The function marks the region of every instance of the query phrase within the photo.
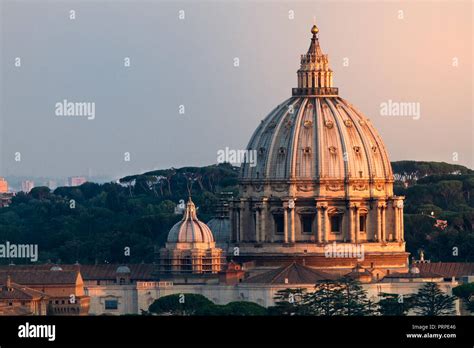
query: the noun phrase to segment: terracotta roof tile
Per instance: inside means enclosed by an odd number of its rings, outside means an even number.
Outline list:
[[[0,288],[0,299],[5,300],[5,299],[18,300],[31,300],[36,299],[47,298],[48,296],[44,293],[12,282],[9,287],[3,284]],[[4,284],[6,283],[0,282],[0,283]]]
[[[10,275],[13,282],[24,285],[45,284],[75,284],[77,277],[77,271],[48,271],[44,270],[10,269],[8,270],[0,267],[0,283],[6,284],[5,283],[8,275]]]
[[[420,272],[430,272],[438,274],[445,278],[457,277],[470,276],[474,275],[474,263],[466,263],[444,262],[438,262],[434,263],[416,263],[416,267],[420,268]]]
[[[256,275],[245,280],[244,283],[259,284],[317,284],[315,283],[322,280],[335,279],[332,275],[298,264],[294,262],[288,265]]]
[[[80,271],[82,277],[84,281],[91,280],[112,280],[116,279],[116,271],[120,264],[97,264],[89,265],[67,264],[56,265],[52,264],[39,264],[35,265],[4,265],[0,266],[0,274],[4,272],[19,271],[32,271],[36,272],[41,271],[48,271],[47,273],[63,273],[76,271]],[[151,264],[127,264],[131,271],[131,279],[137,281],[144,280],[151,280],[155,278],[152,275],[155,269],[155,265]],[[50,268],[54,266],[62,267],[63,271],[50,272]],[[18,280],[17,282],[21,284]]]

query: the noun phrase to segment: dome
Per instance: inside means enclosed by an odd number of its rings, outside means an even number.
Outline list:
[[[129,267],[123,265],[119,266],[116,270],[116,273],[131,273],[131,271]]]
[[[252,137],[246,150],[254,150],[257,154],[256,167],[246,163],[243,168],[242,179],[253,180],[263,179],[268,180],[278,180],[301,179],[314,180],[322,178],[337,179],[367,179],[371,178],[392,179],[392,172],[389,160],[382,140],[368,119],[350,103],[339,97],[321,97],[295,96],[280,105],[263,120]],[[293,113],[288,112],[293,109]]]
[[[223,244],[229,242],[231,238],[231,226],[230,221],[228,217],[218,216],[220,217],[215,217],[210,220],[207,225],[211,230],[213,234],[215,242],[219,244]]]
[[[170,243],[213,243],[214,239],[213,235],[209,227],[198,219],[196,213],[196,208],[190,197],[182,220],[175,224],[171,229],[168,235],[167,242]]]
[[[64,270],[60,267],[61,266],[55,265],[51,267],[50,270],[51,271],[60,271]]]
[[[318,27],[312,27],[309,50],[301,56],[300,67],[297,72],[297,87],[293,88],[291,97],[276,107],[260,123],[249,141],[239,176],[239,195],[232,200],[230,216],[232,235],[228,250],[230,254],[237,246],[240,253],[232,258],[238,262],[254,261],[260,267],[275,267],[285,264],[288,260],[303,257],[311,267],[337,269],[344,272],[350,267],[355,267],[349,275],[363,282],[371,282],[375,269],[380,276],[382,270],[408,271],[404,237],[403,196],[394,195],[393,188],[394,181],[391,166],[383,141],[367,117],[349,102],[339,96],[339,89],[333,86],[333,72],[329,65],[329,58],[321,49],[318,37],[320,31]],[[371,271],[356,265],[361,256],[365,265],[371,265]]]
[[[349,186],[349,180],[365,181],[381,185],[386,182],[393,182],[391,165],[383,141],[367,117],[346,100],[338,96],[338,88],[332,87],[332,71],[329,67],[328,56],[322,53],[317,36],[318,31],[313,29],[313,36],[309,50],[301,59],[301,67],[298,71],[298,88],[293,88],[293,96],[279,105],[263,119],[248,143],[247,150],[254,152],[256,157],[256,163],[243,163],[241,170],[242,183],[300,181],[326,181],[337,180]],[[379,186],[379,192],[383,189]]]

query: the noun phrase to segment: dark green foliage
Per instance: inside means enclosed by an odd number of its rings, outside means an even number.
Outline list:
[[[418,168],[422,174],[418,179],[407,180],[409,187],[395,186],[396,195],[402,195],[406,197],[405,206],[405,239],[407,243],[407,250],[416,258],[420,249],[425,250],[425,256],[432,261],[457,262],[473,262],[474,258],[474,176],[473,171],[461,166],[455,166],[444,163],[420,163],[421,167],[417,166],[419,162],[410,162],[408,165],[405,161],[392,163],[395,172],[404,168],[408,171]],[[444,229],[435,226],[438,219],[447,221],[448,227]]]
[[[225,191],[237,195],[237,185],[238,169],[228,164],[223,164],[199,168],[195,167],[151,171],[140,175],[129,176],[121,179],[119,184],[115,183],[97,184],[89,182],[77,187],[59,187],[52,193],[47,187],[36,187],[28,194],[20,193],[15,196],[10,207],[0,209],[0,242],[33,243],[39,245],[39,261],[74,263],[115,262],[153,262],[153,246],[162,246],[172,225],[182,217],[174,214],[174,209],[180,200],[187,200],[188,188],[192,180],[192,195],[201,220],[208,221],[213,215],[219,193]],[[416,258],[420,249],[425,250],[425,256],[432,261],[474,262],[474,173],[468,168],[444,163],[403,161],[391,163],[396,176],[404,175],[410,178],[408,188],[401,185],[395,187],[396,194],[406,196],[405,207],[405,237],[408,251]],[[443,230],[435,226],[436,219],[447,220],[448,228]],[[131,257],[125,257],[123,251],[126,246],[131,248]],[[12,260],[2,259],[0,263],[8,263]],[[71,202],[75,203],[75,209],[70,208]]]
[[[466,307],[469,311],[474,312],[474,283],[466,283],[453,288],[453,294],[459,298],[465,303],[467,304]]]
[[[231,302],[225,305],[217,305],[202,295],[196,294],[174,294],[172,295],[164,296],[154,301],[150,306],[148,311],[143,313],[144,315],[151,313],[161,315],[187,315],[210,316],[260,316],[267,315],[267,309],[253,302],[241,301]]]
[[[380,314],[384,316],[405,316],[410,309],[412,305],[412,300],[411,296],[405,295],[394,294],[386,293],[382,293],[380,301],[378,302]]]
[[[339,281],[326,281],[315,284],[315,292],[309,294],[305,300],[305,306],[309,307],[309,312],[314,315],[323,316],[343,315],[343,288]]]
[[[378,315],[378,307],[367,298],[367,294],[358,281],[348,278],[343,278],[338,280],[318,282],[315,286],[315,291],[307,293],[297,289],[288,289],[277,292],[274,298],[276,302],[276,306],[271,308],[270,313],[276,315],[305,315],[328,316],[357,316]],[[295,301],[290,305],[284,302],[293,294],[298,294],[298,301]]]
[[[161,297],[153,302],[150,306],[148,312],[161,315],[196,315],[200,311],[205,311],[209,308],[214,306],[213,302],[201,295],[197,294],[185,293],[187,294],[174,294]]]
[[[444,294],[436,283],[429,282],[424,285],[413,298],[413,306],[415,313],[425,316],[454,315],[454,305],[455,297]]]
[[[151,172],[121,179],[122,184],[113,183],[97,184],[88,182],[78,187],[59,187],[53,193],[47,187],[36,187],[28,194],[20,193],[15,196],[10,207],[0,209],[0,242],[39,244],[39,262],[90,263],[134,263],[154,261],[154,246],[164,245],[169,229],[183,217],[173,212],[180,200],[186,201],[188,197],[187,185],[190,174],[195,182],[192,189],[192,195],[201,220],[208,221],[213,215],[220,191],[236,192],[237,169],[227,164],[198,168],[191,167]],[[16,260],[1,259],[0,263],[23,262],[20,259]],[[131,252],[130,256],[124,256],[124,247],[130,247]]]
[[[367,293],[362,287],[359,282],[347,277],[343,277],[340,282],[341,290],[341,314],[349,316],[361,316],[372,315],[377,314],[377,310],[375,305],[367,298]]]
[[[274,297],[275,306],[269,308],[270,313],[273,315],[304,315],[307,307],[302,305],[304,300],[306,299],[306,289],[296,288],[292,289],[285,289],[277,291]]]
[[[253,302],[241,301],[235,301],[222,306],[217,306],[220,307],[220,311],[217,311],[218,315],[241,316],[262,316],[267,315],[267,309]]]
[[[473,171],[461,165],[450,164],[443,162],[435,162],[413,161],[397,161],[391,163],[393,171],[397,180],[399,176],[403,176],[404,179],[408,181],[415,181],[430,175],[442,175],[447,174],[449,175],[454,173],[459,174],[474,174]]]
[[[458,297],[464,299],[468,299],[472,296],[474,295],[474,283],[466,283],[453,288],[453,294]]]

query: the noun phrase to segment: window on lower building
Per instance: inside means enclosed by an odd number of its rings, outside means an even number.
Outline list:
[[[362,232],[366,232],[366,216],[364,215],[360,215],[359,218],[359,231]]]
[[[116,299],[107,299],[109,300],[105,300],[105,309],[108,310],[117,310],[118,308],[118,300]]]
[[[184,272],[192,272],[193,268],[192,267],[192,261],[191,257],[185,257],[181,259],[181,271]]]
[[[275,216],[274,214],[275,228],[275,233],[278,234],[284,234],[284,218],[282,214],[276,214]]]
[[[334,233],[340,233],[341,231],[341,216],[337,215],[333,215],[335,216],[331,216],[330,221],[331,232]]]
[[[301,216],[302,233],[308,234],[312,234],[313,215],[307,214]]]

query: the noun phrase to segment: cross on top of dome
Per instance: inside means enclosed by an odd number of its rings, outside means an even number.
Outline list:
[[[311,29],[312,36],[310,46],[306,54],[301,55],[301,63],[300,68],[297,73],[298,77],[298,87],[293,89],[293,96],[336,96],[338,93],[338,89],[333,86],[333,72],[330,68],[328,55],[324,54],[321,49],[318,38],[319,28],[314,24]]]

